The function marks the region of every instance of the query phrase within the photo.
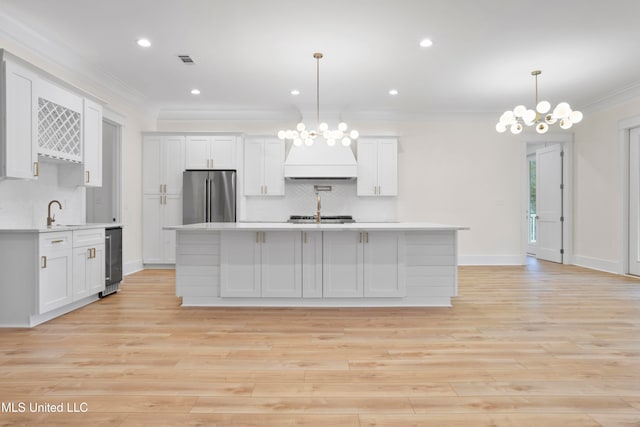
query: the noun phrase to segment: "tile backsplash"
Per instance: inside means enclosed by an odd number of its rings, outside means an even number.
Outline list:
[[[364,222],[371,221],[397,221],[397,197],[358,197],[356,193],[356,181],[301,181],[285,180],[285,196],[261,197],[246,197],[244,213],[240,218],[241,221],[286,221],[290,215],[314,215],[316,211],[316,196],[314,190],[314,184],[332,186],[332,192],[321,192],[322,208],[322,215],[352,215],[356,221]]]
[[[64,166],[53,162],[41,161],[39,165],[39,177],[35,180],[0,180],[0,227],[45,227],[46,223],[48,203],[54,199],[59,200],[62,205],[62,211],[55,205],[51,208],[58,224],[77,224],[85,222],[85,187],[63,187],[58,185],[58,168]]]

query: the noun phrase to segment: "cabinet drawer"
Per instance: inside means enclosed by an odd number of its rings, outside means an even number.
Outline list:
[[[41,233],[39,237],[39,241],[40,251],[54,249],[66,249],[72,247],[72,231],[65,231],[63,232],[51,232]]]
[[[73,247],[79,247],[91,245],[105,244],[105,233],[104,228],[96,228],[92,229],[73,230]]]

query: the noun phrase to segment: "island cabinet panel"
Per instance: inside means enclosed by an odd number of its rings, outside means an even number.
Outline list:
[[[274,231],[253,231],[251,232],[236,232],[222,233],[221,297],[302,297],[302,270],[300,232]]]
[[[365,231],[363,240],[364,252],[364,297],[405,297],[406,289],[404,274],[404,233],[390,232],[386,231],[374,232]]]
[[[455,296],[457,292],[457,241],[455,233],[440,231],[428,231],[424,232],[414,232],[406,235],[405,239],[406,263],[406,283],[408,295],[418,297],[442,297]]]
[[[363,249],[363,232],[351,231],[341,231],[337,232],[323,232],[323,294],[324,298],[355,297],[362,297],[364,284],[363,269],[364,256]]]
[[[202,297],[220,297],[220,232],[213,232],[201,233],[197,232],[190,232],[178,233],[177,238],[176,263],[176,296],[188,295]]]
[[[322,274],[323,254],[323,233],[315,231],[303,231],[301,236],[302,240],[302,296],[305,298],[321,298],[323,295],[323,278]]]

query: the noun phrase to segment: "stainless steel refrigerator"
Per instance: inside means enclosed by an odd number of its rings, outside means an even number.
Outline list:
[[[187,224],[211,222],[236,222],[236,170],[188,170],[183,173],[183,224]]]

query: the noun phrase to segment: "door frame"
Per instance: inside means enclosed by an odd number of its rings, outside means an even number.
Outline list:
[[[640,115],[627,118],[618,121],[618,132],[620,183],[620,187],[622,190],[621,207],[620,236],[620,252],[621,256],[617,273],[625,275],[629,273],[629,260],[630,248],[629,225],[630,191],[629,187],[630,167],[630,159],[628,156],[630,148],[630,132],[632,128],[640,127]]]
[[[125,128],[126,121],[125,117],[114,111],[104,106],[103,111],[103,120],[113,125],[117,128],[116,134],[114,151],[115,151],[116,164],[114,166],[114,191],[115,195],[114,199],[115,205],[114,210],[116,214],[116,222],[124,225],[124,218],[123,214],[124,210],[124,196],[122,188],[124,165],[125,159],[123,155]]]
[[[563,182],[564,188],[562,209],[564,218],[563,228],[563,264],[573,264],[573,173],[574,139],[574,133],[557,133],[553,132],[545,134],[524,134],[521,138],[521,210],[523,219],[521,223],[521,264],[525,266],[528,246],[528,218],[529,198],[528,161],[529,147],[537,145],[541,147],[557,144],[561,145],[564,153],[563,160]]]

